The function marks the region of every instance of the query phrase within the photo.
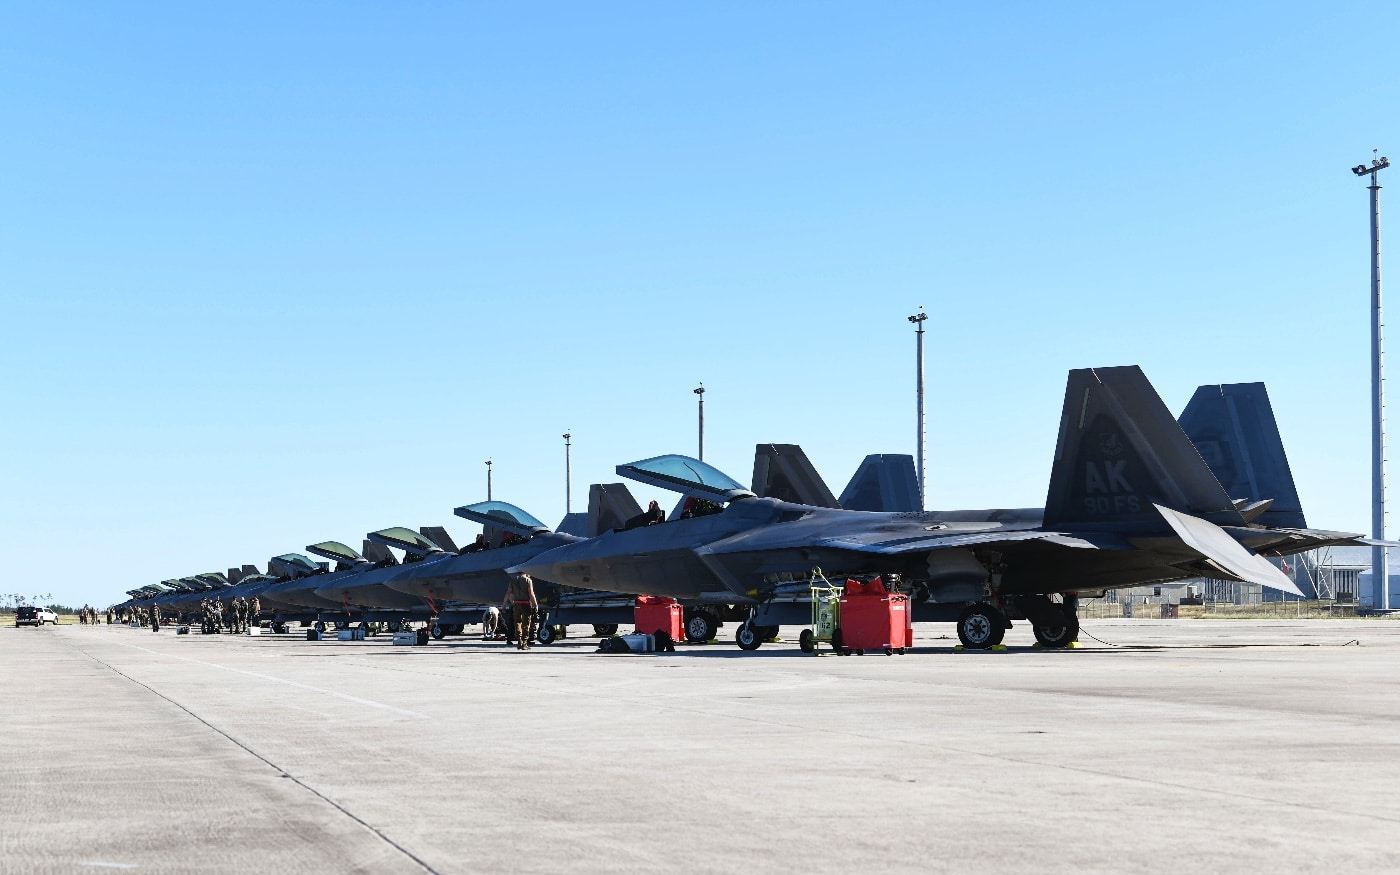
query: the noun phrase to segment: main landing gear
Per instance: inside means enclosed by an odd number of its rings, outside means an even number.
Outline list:
[[[980,602],[965,608],[957,622],[958,636],[963,646],[968,649],[990,649],[1002,643],[1009,622],[1003,612],[989,603]]]
[[[1030,621],[1036,640],[1042,648],[1066,648],[1078,641],[1079,623],[1077,617],[1077,598],[1072,594],[1065,594],[1061,603],[1045,595],[1006,596],[1008,606],[1013,613]],[[1001,644],[1010,622],[1005,612],[988,602],[979,602],[964,609],[957,623],[958,636],[963,646],[971,651],[991,649]]]

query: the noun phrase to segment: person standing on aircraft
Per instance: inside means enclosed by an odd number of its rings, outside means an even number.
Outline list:
[[[483,532],[477,535],[475,541],[460,551],[461,554],[483,551],[489,549],[489,545]]]
[[[506,592],[505,601],[512,610],[512,624],[515,632],[517,649],[528,650],[530,646],[532,627],[535,614],[538,609],[538,602],[534,591],[532,578],[527,574],[522,573],[513,577]]]

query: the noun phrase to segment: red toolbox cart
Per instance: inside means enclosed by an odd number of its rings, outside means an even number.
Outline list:
[[[847,580],[840,602],[840,634],[839,645],[833,641],[843,652],[863,655],[866,650],[883,650],[886,654],[897,653],[903,654],[912,644],[912,612],[907,595],[889,592],[879,577],[869,582]]]
[[[637,633],[654,635],[665,632],[673,642],[684,642],[684,608],[675,600],[667,597],[639,596],[636,601],[634,609],[634,626]]]

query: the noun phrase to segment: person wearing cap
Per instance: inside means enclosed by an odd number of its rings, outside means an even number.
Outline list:
[[[534,616],[538,609],[538,601],[534,591],[532,578],[528,574],[520,573],[511,579],[504,600],[512,612],[512,625],[515,635],[517,648],[521,650],[529,650]]]

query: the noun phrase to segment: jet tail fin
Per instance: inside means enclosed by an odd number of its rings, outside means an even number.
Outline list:
[[[398,564],[396,559],[387,546],[371,540],[364,539],[361,554],[372,563],[386,562],[392,564]]]
[[[755,496],[820,507],[837,508],[841,506],[799,445],[791,444],[758,444],[755,450],[752,489]]]
[[[871,454],[865,458],[839,497],[839,506],[849,510],[893,512],[915,512],[923,510],[913,457],[906,454]]]
[[[588,520],[586,532],[587,537],[593,537],[616,528],[622,528],[629,519],[640,515],[642,511],[638,503],[624,484],[620,483],[594,484],[590,486]]]
[[[420,528],[420,533],[435,545],[446,552],[457,553],[458,549],[454,541],[444,527],[438,526],[425,526]]]
[[[1045,509],[1044,524],[1048,527],[1075,525],[1082,527],[1161,529],[1164,521],[1153,505],[1159,505],[1222,525],[1244,525],[1244,518],[1140,369],[1135,366],[1070,370]]]
[[[1269,526],[1291,528],[1307,528],[1306,522],[1284,447],[1264,382],[1199,386],[1180,416],[1181,426],[1228,494],[1234,499],[1271,500],[1269,507],[1252,520]]]

